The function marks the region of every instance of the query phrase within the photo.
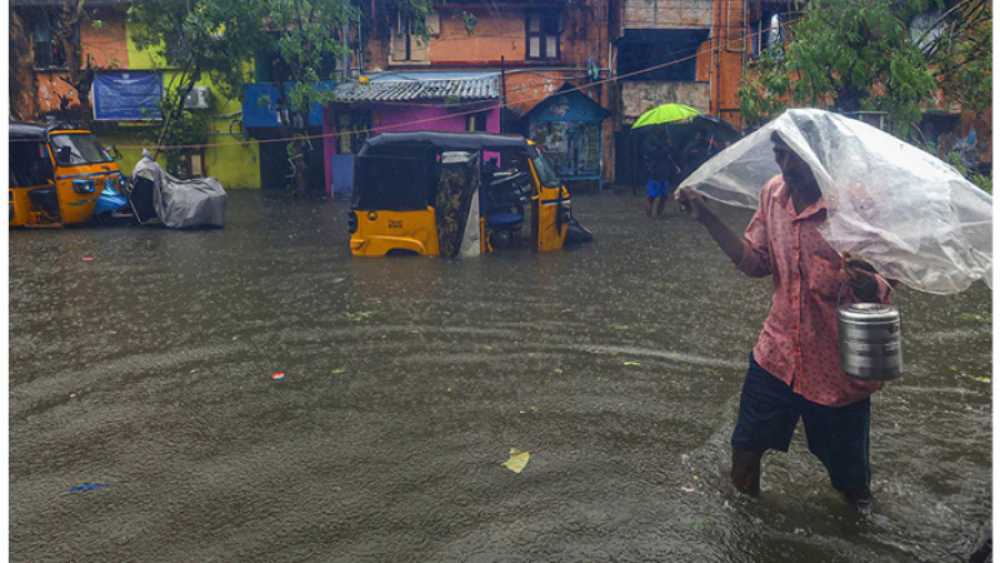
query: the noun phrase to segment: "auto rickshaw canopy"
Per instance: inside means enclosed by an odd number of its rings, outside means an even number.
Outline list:
[[[409,133],[383,133],[368,140],[358,154],[355,169],[355,187],[351,204],[354,209],[403,211],[422,210],[433,204],[440,175],[439,154],[448,151],[501,151],[513,149],[527,151],[531,145],[522,137],[474,133],[413,132]]]
[[[35,123],[12,121],[9,124],[9,139],[14,140],[20,140],[47,141],[49,136],[52,132],[87,131],[84,129],[63,123],[54,123],[44,125]]]
[[[9,138],[12,140],[31,140],[44,141],[47,137],[48,127],[43,126],[36,124],[21,122],[9,122]]]

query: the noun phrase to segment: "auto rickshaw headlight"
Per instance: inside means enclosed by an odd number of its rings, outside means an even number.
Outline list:
[[[348,211],[348,224],[349,232],[353,234],[357,231],[358,225],[357,217],[354,211]]]
[[[75,193],[82,194],[90,194],[95,192],[95,186],[93,180],[87,179],[77,179],[72,181],[72,188]]]

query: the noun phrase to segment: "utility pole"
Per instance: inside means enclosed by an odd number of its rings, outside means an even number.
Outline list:
[[[506,94],[505,81],[505,57],[501,54],[500,71],[500,97],[501,107],[506,106],[506,99],[505,92]]]
[[[504,109],[506,106],[506,92],[505,69],[505,57],[501,54],[500,73],[500,90],[499,97],[500,101],[499,108],[499,133],[504,133]]]

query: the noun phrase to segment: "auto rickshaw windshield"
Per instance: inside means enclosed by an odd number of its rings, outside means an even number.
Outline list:
[[[561,187],[562,183],[561,179],[552,166],[545,158],[541,151],[533,147],[531,149],[531,155],[534,166],[538,174],[540,182],[546,187],[554,188]]]
[[[56,157],[57,163],[61,165],[76,165],[111,162],[113,160],[99,144],[95,136],[91,134],[58,134],[50,137]]]

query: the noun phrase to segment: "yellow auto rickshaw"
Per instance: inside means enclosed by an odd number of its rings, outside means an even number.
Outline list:
[[[413,132],[381,134],[368,140],[356,158],[351,210],[349,214],[350,248],[353,256],[380,256],[397,253],[450,257],[488,254],[498,249],[526,244],[541,252],[560,250],[568,243],[589,241],[592,235],[573,218],[569,191],[533,142],[522,137],[476,133]]]
[[[58,227],[63,225],[84,223],[91,219],[98,198],[105,187],[123,188],[126,181],[119,166],[101,146],[92,131],[61,125],[45,125],[11,122],[9,134],[9,211],[10,227]]]

